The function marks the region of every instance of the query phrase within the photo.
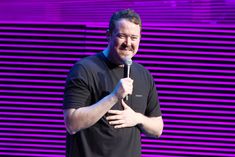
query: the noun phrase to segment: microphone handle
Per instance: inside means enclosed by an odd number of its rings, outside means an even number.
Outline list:
[[[131,77],[130,76],[130,65],[128,63],[127,68],[127,78]],[[125,98],[125,101],[128,101],[128,94]]]
[[[127,65],[127,78],[131,77],[130,76],[130,65]]]

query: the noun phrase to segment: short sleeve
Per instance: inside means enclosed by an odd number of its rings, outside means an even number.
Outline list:
[[[146,116],[153,117],[157,117],[162,115],[160,108],[160,106],[157,92],[155,84],[152,76],[150,74],[150,90],[148,95],[147,106],[145,113]]]
[[[85,69],[82,65],[78,64],[75,64],[72,69],[71,69],[67,78],[65,87],[64,92],[64,96],[63,109],[76,108],[78,108],[86,106],[90,103],[90,93],[88,83],[87,77],[88,79],[87,73]]]

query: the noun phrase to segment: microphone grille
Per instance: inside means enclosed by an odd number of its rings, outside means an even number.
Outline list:
[[[124,62],[125,64],[130,66],[132,63],[132,59],[127,57],[128,58],[125,58]]]

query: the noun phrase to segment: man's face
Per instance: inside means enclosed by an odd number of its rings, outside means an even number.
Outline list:
[[[139,47],[140,39],[140,33],[141,29],[140,26],[133,23],[125,19],[122,19],[116,22],[114,31],[109,36],[109,45],[111,58],[114,63],[119,64],[123,64],[123,60],[128,57],[128,58],[132,58],[137,52]]]

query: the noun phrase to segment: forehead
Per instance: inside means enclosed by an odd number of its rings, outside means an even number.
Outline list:
[[[141,30],[139,25],[136,24],[127,20],[128,19],[121,19],[117,21],[116,20],[115,27],[115,32],[118,33],[123,33],[135,35],[140,35],[140,30]]]

